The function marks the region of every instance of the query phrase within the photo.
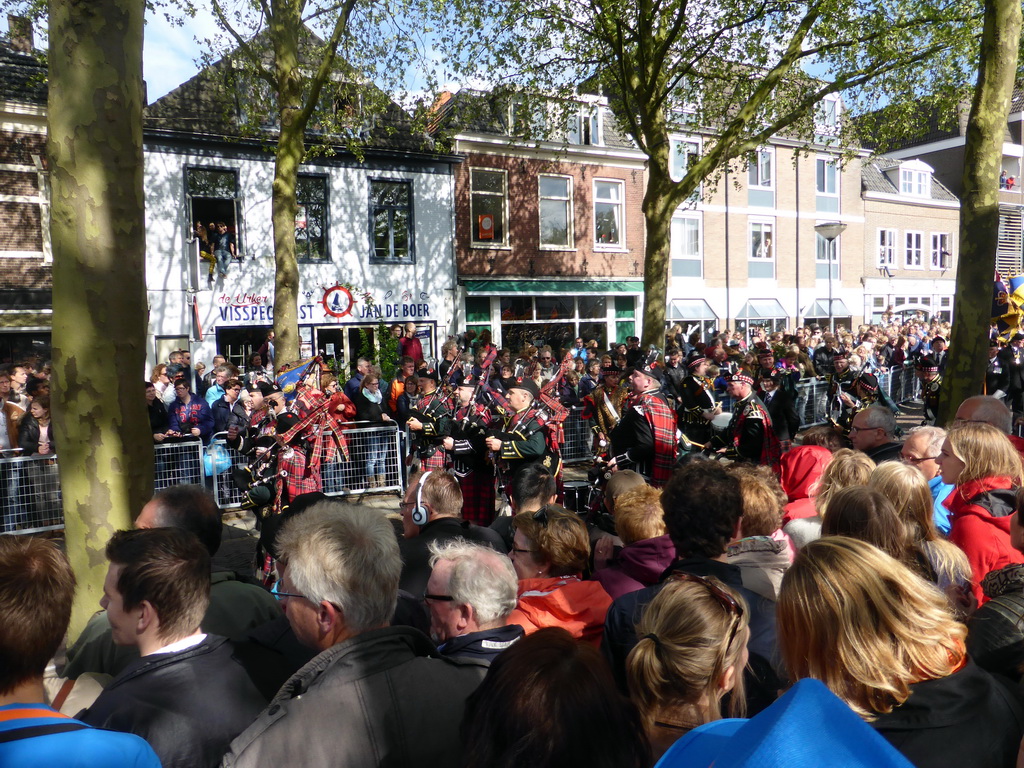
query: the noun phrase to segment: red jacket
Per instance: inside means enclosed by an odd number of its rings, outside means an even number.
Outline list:
[[[991,571],[1000,569],[1009,564],[1024,563],[1024,555],[1010,545],[1010,523],[1014,512],[1015,492],[1013,481],[1007,477],[989,477],[971,481],[957,486],[944,503],[952,512],[949,539],[963,550],[967,556],[972,568],[972,589],[980,605],[988,600],[981,587],[981,580]]]
[[[603,633],[605,618],[612,601],[611,597],[597,581],[582,581],[575,577],[570,576],[519,580],[519,603],[508,619],[508,623],[521,625],[528,635],[541,628],[555,626],[564,628],[577,638],[599,647]]]

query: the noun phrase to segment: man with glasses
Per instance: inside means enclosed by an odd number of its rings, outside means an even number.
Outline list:
[[[540,364],[540,371],[541,379],[546,382],[554,376],[558,366],[553,357],[553,350],[549,345],[544,345],[538,351],[538,360]]]
[[[277,537],[281,565],[279,591],[289,623],[299,641],[319,654],[289,679],[255,722],[233,742],[221,765],[227,768],[258,766],[366,766],[386,764],[411,768],[456,768],[460,760],[459,725],[466,700],[482,679],[486,668],[476,661],[438,657],[431,641],[415,628],[390,625],[395,608],[402,561],[391,524],[378,510],[343,506],[334,501],[323,501],[285,523]]]
[[[961,404],[955,415],[955,421],[959,422],[963,421],[981,423],[986,423],[998,429],[1007,436],[1011,443],[1021,456],[1024,462],[1024,438],[1012,434],[1013,428],[1013,415],[1005,400],[992,396],[980,395],[968,398]]]
[[[457,539],[442,543],[432,543],[430,547],[432,572],[423,598],[430,615],[431,638],[442,655],[455,658],[472,658],[488,663],[523,636],[523,628],[516,624],[508,624],[508,620],[517,603],[518,580],[510,558],[486,546]]]
[[[186,380],[179,378],[174,383],[175,400],[169,408],[169,428],[166,439],[181,441],[201,440],[204,444],[208,442],[214,428],[214,420],[211,410],[205,401],[192,393]]]
[[[854,449],[863,452],[877,464],[887,461],[900,461],[902,444],[894,439],[897,426],[895,417],[891,410],[882,405],[873,405],[856,413],[851,424],[849,436]]]
[[[948,535],[951,526],[949,518],[951,511],[942,504],[953,490],[955,486],[943,482],[937,460],[946,435],[945,430],[932,426],[921,426],[911,429],[901,448],[900,457],[902,461],[916,468],[928,481],[933,500],[933,512],[936,528],[944,535]]]

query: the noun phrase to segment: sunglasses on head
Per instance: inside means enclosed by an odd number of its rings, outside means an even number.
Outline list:
[[[730,647],[738,631],[743,612],[743,607],[730,592],[723,588],[717,580],[713,581],[707,578],[685,572],[675,572],[670,577],[670,581],[682,581],[703,585],[728,613],[734,617],[726,648]]]

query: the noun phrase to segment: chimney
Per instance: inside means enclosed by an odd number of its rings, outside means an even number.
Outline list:
[[[8,14],[8,21],[9,28],[8,35],[11,46],[15,51],[25,54],[32,54],[34,47],[34,40],[32,24],[29,18]]]

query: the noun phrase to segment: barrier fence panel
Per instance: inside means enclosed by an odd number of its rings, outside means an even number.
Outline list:
[[[0,460],[0,509],[2,513],[1,533],[27,534],[63,528],[62,504],[56,456],[28,456]]]
[[[159,491],[171,486],[186,484],[202,484],[204,479],[203,464],[204,447],[199,440],[178,442],[165,442],[154,444],[154,491]]]
[[[394,422],[377,423],[369,422],[353,422],[355,426],[344,430],[350,460],[345,461],[339,456],[337,461],[321,465],[323,492],[328,495],[343,495],[364,492],[368,490],[381,491],[403,491],[403,457],[401,449],[400,432]],[[373,478],[383,478],[383,482],[377,485]]]
[[[369,426],[372,422],[352,422],[352,426],[343,431],[349,455],[347,462],[340,453],[332,457],[330,461],[322,461],[320,468],[323,492],[330,497],[372,491],[402,491],[404,487],[404,456],[400,431],[394,422]],[[236,509],[241,506],[244,493],[235,483],[232,476],[232,469],[248,466],[250,458],[227,446],[222,437],[218,437],[210,443],[225,450],[230,461],[230,468],[213,475],[213,486],[215,498],[222,509]],[[383,484],[374,485],[370,477],[383,477]]]
[[[569,463],[592,459],[593,434],[591,430],[592,420],[582,418],[583,409],[579,406],[574,406],[569,409],[569,414],[563,424],[565,441],[561,447],[562,458],[564,462]]]

